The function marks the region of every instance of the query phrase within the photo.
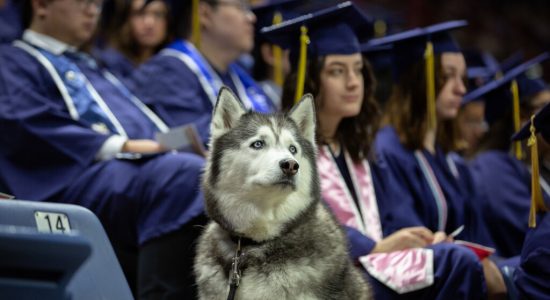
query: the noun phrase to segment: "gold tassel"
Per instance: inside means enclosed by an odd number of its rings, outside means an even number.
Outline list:
[[[274,62],[273,60],[273,75],[274,81],[279,87],[283,86],[284,77],[283,72],[283,65],[282,50],[278,45],[273,45],[272,48]],[[283,20],[282,14],[280,12],[276,12],[274,15],[272,24],[275,25],[280,24]]]
[[[519,90],[518,85],[516,80],[513,80],[511,84],[511,91],[513,98],[513,115],[514,129],[514,133],[519,131],[521,126],[520,115],[520,109]],[[513,148],[514,154],[518,160],[522,160],[524,157],[520,141],[515,141],[513,144]]]
[[[531,118],[531,122],[530,129],[531,134],[528,140],[528,145],[531,149],[531,165],[532,171],[531,194],[531,204],[529,218],[529,227],[532,228],[536,227],[536,216],[538,212],[548,210],[544,202],[541,190],[539,178],[539,163],[537,143],[536,130],[534,124],[534,114]]]
[[[426,47],[425,56],[426,87],[427,103],[427,121],[428,129],[435,129],[437,122],[436,112],[435,79],[435,71],[433,43],[428,42]]]
[[[200,45],[201,35],[200,30],[199,9],[199,1],[201,0],[192,0],[192,30],[191,41],[195,46],[198,49],[200,49]]]
[[[300,47],[300,51],[298,64],[297,83],[295,98],[295,103],[299,102],[299,101],[303,95],[305,81],[305,77],[307,58],[307,46],[309,43],[309,39],[307,27],[301,25]]]
[[[385,21],[380,19],[381,20],[376,20],[374,23],[374,35],[376,38],[383,37],[387,34],[387,25]]]

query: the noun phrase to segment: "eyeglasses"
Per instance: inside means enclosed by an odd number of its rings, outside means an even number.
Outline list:
[[[82,10],[86,10],[90,8],[93,4],[98,10],[101,10],[103,5],[104,0],[75,0],[75,1],[79,6]]]
[[[215,2],[218,5],[223,5],[236,7],[238,9],[244,12],[251,12],[251,7],[248,1],[240,0],[236,1],[226,0],[219,0]]]

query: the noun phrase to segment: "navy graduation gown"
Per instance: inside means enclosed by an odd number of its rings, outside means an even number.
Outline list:
[[[476,191],[469,169],[463,160],[457,154],[449,158],[441,149],[437,149],[435,155],[423,150],[422,151],[434,174],[445,197],[447,205],[447,220],[444,231],[448,234],[463,224],[465,228],[458,238],[480,243],[490,246],[492,245],[483,222],[479,217],[476,206],[479,195]],[[378,158],[386,164],[396,183],[409,193],[411,197],[409,205],[412,209],[410,214],[421,220],[423,225],[434,232],[438,230],[438,209],[434,195],[412,150],[408,150],[402,145],[394,128],[390,126],[386,126],[377,133],[375,144],[375,152]],[[448,162],[452,158],[452,165]]]
[[[132,75],[136,67],[133,62],[121,53],[113,48],[108,47],[103,49],[96,48],[93,52],[94,58],[95,56],[100,64],[101,64],[112,73],[119,78],[123,79],[127,78]]]
[[[130,84],[134,92],[150,107],[171,127],[194,123],[203,143],[207,145],[210,135],[210,127],[211,117],[214,105],[208,96],[197,76],[183,61],[171,55],[165,55],[161,52],[139,67],[131,77]],[[224,74],[217,72],[216,74],[224,85],[229,87],[236,95],[237,88],[229,72]],[[272,110],[272,105],[268,104]]]
[[[7,0],[5,6],[2,8],[0,8],[0,44],[9,43],[16,39],[20,37],[22,32],[21,27],[21,23],[19,11],[15,7],[10,0]]]
[[[482,195],[481,210],[498,255],[505,257],[516,256],[520,254],[525,236],[528,230],[528,220],[531,197],[531,176],[524,164],[506,152],[490,150],[479,154],[471,163],[471,170],[478,189]]]
[[[514,281],[519,293],[521,299],[538,300],[550,299],[550,213],[542,213],[538,215],[537,228],[530,229],[526,236],[521,255],[520,267],[515,270],[514,277]]]
[[[109,136],[92,130],[87,123],[72,119],[62,97],[49,73],[36,59],[20,48],[4,45],[0,50],[0,139],[2,145],[0,155],[0,178],[7,186],[10,192],[19,198],[32,200],[74,203],[87,207],[97,214],[110,236],[121,243],[133,246],[178,229],[192,218],[203,212],[202,196],[199,191],[199,176],[203,163],[202,158],[189,154],[162,154],[136,161],[121,160],[95,161],[96,154]],[[152,138],[155,130],[143,113],[95,69],[87,64],[78,62],[80,68],[105,101],[130,138]]]
[[[160,54],[155,56],[138,68],[131,77],[131,86],[136,95],[141,99],[166,122],[169,127],[174,127],[190,123],[194,123],[201,138],[204,144],[208,143],[209,136],[211,116],[213,109],[213,105],[205,91],[203,90],[198,78],[185,64],[176,57]]]
[[[477,258],[469,249],[453,244],[441,243],[427,247],[434,251],[434,285],[415,291],[402,294],[397,293],[366,273],[367,277],[374,290],[375,299],[484,299],[486,295],[486,289],[482,267]],[[421,221],[411,216],[408,208],[403,205],[408,202],[399,201],[409,196],[407,192],[400,189],[399,185],[395,184],[389,170],[382,160],[375,163],[369,162],[372,180],[376,196],[383,232],[385,237],[397,230],[406,227],[421,226]],[[376,242],[352,227],[345,227],[350,247],[350,253],[353,260],[357,261],[359,257],[370,253],[376,244]],[[341,155],[340,161],[336,158],[340,172],[344,177],[350,176]],[[346,180],[348,186],[351,180]]]

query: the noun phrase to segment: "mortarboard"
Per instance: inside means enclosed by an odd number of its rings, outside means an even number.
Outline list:
[[[533,94],[539,87],[537,83],[530,83],[530,80],[525,74],[530,68],[542,62],[550,57],[548,53],[544,53],[528,61],[513,68],[507,72],[502,77],[493,80],[478,88],[468,93],[463,100],[463,104],[476,100],[484,99],[485,105],[485,117],[488,123],[492,124],[506,114],[512,105],[513,110],[514,128],[514,133],[520,129],[520,115],[519,108],[521,99],[520,94],[524,98]],[[523,157],[520,143],[514,143],[514,151],[518,160]],[[521,86],[523,90],[520,87],[519,82],[522,82]]]
[[[494,57],[494,56],[487,52],[470,49],[463,51],[464,56],[466,61],[467,68],[468,88],[477,88],[498,76],[501,71],[501,67],[497,60]]]
[[[423,61],[425,62],[426,75],[427,115],[427,124],[428,128],[435,128],[437,121],[435,104],[436,100],[435,89],[435,60],[434,55],[449,52],[460,52],[460,48],[448,31],[467,26],[466,20],[456,20],[436,24],[422,28],[416,28],[384,37],[370,40],[368,44],[372,47],[386,45],[392,45],[392,53],[393,76],[396,81],[400,78],[404,70],[408,69],[413,63]]]
[[[269,41],[279,45],[285,49],[289,49],[293,52],[297,52],[300,48],[300,38],[302,31],[302,26],[306,27],[309,38],[308,54],[315,56],[321,56],[329,54],[351,54],[361,52],[360,47],[360,40],[369,38],[372,34],[372,25],[369,19],[349,1],[334,6],[288,20],[280,24],[261,29],[262,32]]]
[[[516,141],[528,139],[527,145],[530,149],[531,153],[530,158],[531,156],[531,201],[529,219],[529,227],[533,228],[536,227],[536,216],[539,211],[548,211],[543,198],[540,185],[538,146],[537,143],[538,143],[536,133],[540,132],[544,139],[548,142],[550,142],[550,103],[542,108],[539,112],[532,116],[530,121],[521,129],[511,138]]]
[[[252,7],[252,11],[256,17],[256,22],[255,24],[256,32],[260,32],[263,27],[267,27],[278,24],[285,20],[291,19],[300,16],[295,10],[300,6],[304,4],[298,0],[273,0],[267,2],[267,3]]]
[[[302,5],[301,1],[295,0],[272,0],[265,4],[253,7],[252,10],[256,17],[255,30],[255,47],[258,47],[266,41],[262,34],[260,34],[260,30],[265,27],[282,23],[285,20],[291,19],[300,16],[295,10],[298,6]],[[283,69],[283,55],[280,47],[274,44],[272,50],[274,58],[273,73],[274,82],[279,86],[283,85],[284,78]]]
[[[518,51],[503,60],[500,65],[500,70],[501,68],[502,72],[506,72],[522,63],[525,59],[525,58],[522,51]]]
[[[369,61],[372,65],[374,69],[378,70],[382,70],[391,67],[391,55],[392,45],[388,45],[374,46],[367,44],[369,43],[365,43],[361,45],[361,51]]]
[[[372,22],[349,1],[311,13],[265,28],[261,31],[269,41],[280,46],[285,49],[290,49],[290,56],[292,65],[298,64],[298,79],[296,99],[300,99],[303,92],[303,86],[307,56],[317,57],[332,54],[352,54],[361,52],[360,42],[372,36]]]
[[[392,53],[392,57],[394,68],[394,79],[399,78],[400,74],[412,64],[424,59],[427,42],[431,42],[433,46],[433,53],[438,54],[446,52],[460,52],[460,48],[449,32],[449,31],[466,26],[467,22],[463,20],[455,20],[436,24],[422,28],[416,28],[380,38],[373,39],[367,43],[371,46],[389,45],[393,45]]]
[[[540,133],[546,141],[550,143],[550,104],[547,104],[534,115],[533,121],[533,125],[536,133]],[[528,139],[531,133],[530,131],[531,123],[529,122],[522,127],[512,138],[514,140],[523,140]]]
[[[469,92],[463,99],[464,103],[484,98],[492,98],[485,101],[491,102],[493,97],[491,93],[500,92],[505,92],[508,84],[514,80],[523,81],[522,86],[525,88],[519,90],[522,94],[522,96],[527,96],[535,94],[543,90],[545,86],[543,81],[536,79],[530,79],[524,74],[533,66],[542,62],[550,57],[546,52],[528,61],[513,68],[507,72],[501,77],[488,82],[482,86]],[[486,116],[487,120],[491,123],[501,116],[498,109],[493,112],[494,116],[490,114]],[[535,82],[533,83],[526,83],[528,79]],[[507,108],[501,103],[496,103],[500,106]]]

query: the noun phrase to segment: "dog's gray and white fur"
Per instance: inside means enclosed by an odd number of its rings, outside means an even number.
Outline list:
[[[205,229],[199,241],[194,269],[201,299],[226,300],[229,292],[228,278],[237,246],[231,236],[239,236],[255,241],[242,247],[241,267],[242,277],[234,299],[371,299],[370,290],[360,271],[355,268],[348,257],[345,236],[333,217],[321,203],[319,181],[316,167],[315,114],[313,98],[307,95],[287,114],[264,115],[246,111],[236,97],[226,88],[221,89],[214,112],[211,125],[210,151],[203,180],[203,187],[207,213],[212,220]]]

